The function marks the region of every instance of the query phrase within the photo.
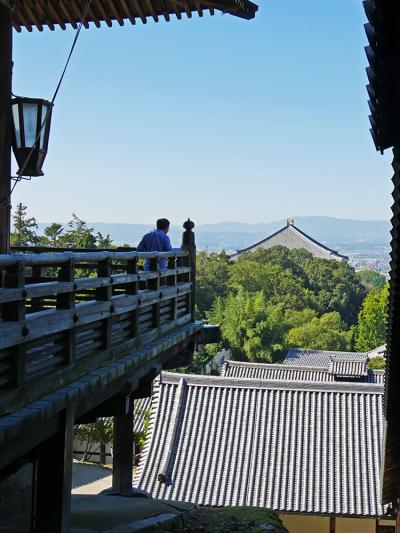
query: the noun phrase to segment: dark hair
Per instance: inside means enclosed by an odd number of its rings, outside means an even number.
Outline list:
[[[156,225],[157,229],[161,230],[165,230],[169,228],[170,224],[169,220],[164,218],[160,219],[159,218],[156,222]]]

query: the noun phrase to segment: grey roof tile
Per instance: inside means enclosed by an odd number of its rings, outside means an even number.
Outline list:
[[[285,512],[344,515],[349,516],[379,516],[382,512],[380,501],[380,477],[383,421],[382,408],[383,387],[378,384],[338,382],[304,382],[245,379],[163,373],[154,388],[150,431],[136,479],[138,486],[158,498],[193,502],[208,505],[248,505],[266,507]]]

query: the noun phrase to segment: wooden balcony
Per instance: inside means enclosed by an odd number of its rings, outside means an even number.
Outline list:
[[[67,251],[21,250],[0,257],[0,481],[26,463],[33,463],[35,472],[32,494],[35,505],[32,511],[32,531],[68,532],[71,484],[73,424],[94,421],[100,416],[114,416],[114,452],[113,489],[116,493],[130,495],[132,491],[133,423],[133,399],[151,394],[151,382],[161,369],[177,367],[190,359],[203,324],[194,320],[195,259],[196,255],[192,222],[188,221],[184,226],[182,250],[139,253],[133,249],[94,251]],[[166,269],[160,269],[160,259],[166,262]],[[144,271],[143,260],[148,260],[149,268]],[[48,486],[55,489],[49,493]]]
[[[140,253],[139,252],[77,252],[1,255],[0,266],[3,270],[3,286],[0,290],[1,317],[0,330],[0,416],[10,412],[47,394],[105,363],[113,361],[191,321],[192,271],[189,251]],[[168,270],[157,271],[160,257],[168,258]],[[142,259],[151,259],[151,271],[139,270]]]

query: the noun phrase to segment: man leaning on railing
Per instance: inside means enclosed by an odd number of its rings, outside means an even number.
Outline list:
[[[144,235],[137,248],[137,252],[150,252],[157,251],[164,252],[174,250],[181,250],[181,248],[172,248],[170,240],[167,234],[169,230],[170,224],[169,220],[163,218],[156,221],[156,229]],[[159,270],[167,270],[167,258],[159,258]],[[150,271],[150,259],[146,259],[144,263],[144,271]]]

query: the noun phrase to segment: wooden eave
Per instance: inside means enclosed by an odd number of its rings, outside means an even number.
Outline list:
[[[190,18],[196,11],[200,17],[206,9],[213,16],[215,10],[246,19],[253,19],[259,6],[247,0],[92,0],[84,23],[85,27],[106,25],[111,26],[115,24],[124,25],[125,21],[134,24],[138,21],[146,23],[149,18],[157,22],[161,19],[169,21],[171,15],[175,15],[179,20],[184,13]],[[24,28],[31,32],[34,27],[41,32],[45,26],[52,30],[58,27],[65,29],[69,25],[76,28],[82,17],[86,4],[86,0],[0,0],[0,3],[10,8],[12,12],[12,21],[14,29],[19,32]]]

